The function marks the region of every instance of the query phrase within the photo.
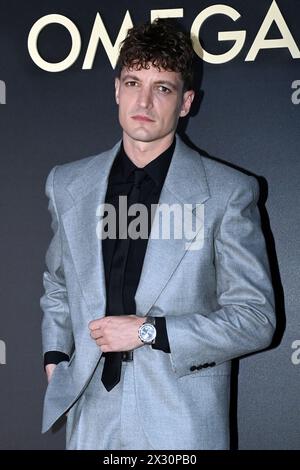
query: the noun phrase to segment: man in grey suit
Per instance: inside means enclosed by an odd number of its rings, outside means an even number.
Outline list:
[[[167,19],[131,28],[121,48],[115,91],[123,137],[111,150],[76,162],[55,167],[49,174],[46,185],[54,235],[46,256],[47,270],[44,274],[45,293],[40,302],[44,312],[42,328],[45,366],[49,381],[44,404],[43,432],[47,431],[60,416],[67,415],[67,449],[229,449],[229,404],[231,359],[265,348],[270,344],[275,327],[274,302],[266,251],[257,205],[258,185],[255,179],[195,152],[185,145],[176,133],[178,120],[189,113],[194,96],[192,81],[193,51],[190,37]],[[167,219],[171,211],[174,216],[164,237],[159,225]],[[135,203],[146,208],[147,217],[138,219]],[[136,236],[143,228],[147,225],[146,236]],[[196,229],[180,230],[188,226],[187,219]],[[128,213],[124,208],[124,198],[128,203]],[[149,218],[149,209],[156,208]],[[116,231],[110,229],[115,221]]]

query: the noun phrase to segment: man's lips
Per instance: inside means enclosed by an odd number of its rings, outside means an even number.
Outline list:
[[[132,119],[145,122],[153,122],[155,121],[146,116],[142,115],[135,115],[131,117],[133,118]]]

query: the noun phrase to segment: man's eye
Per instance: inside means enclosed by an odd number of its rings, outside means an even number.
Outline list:
[[[159,91],[165,94],[167,94],[171,93],[171,90],[168,88],[162,85],[159,85],[158,87]]]
[[[132,87],[137,86],[137,82],[135,81],[129,81],[125,82],[125,85],[129,87]]]

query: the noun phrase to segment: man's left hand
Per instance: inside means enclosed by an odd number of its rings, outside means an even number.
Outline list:
[[[143,342],[138,337],[138,328],[145,322],[145,318],[134,315],[123,315],[121,316],[106,316],[100,319],[94,320],[89,323],[90,334],[91,338],[95,340],[96,344],[100,347],[103,353],[107,352],[128,351],[143,346]]]

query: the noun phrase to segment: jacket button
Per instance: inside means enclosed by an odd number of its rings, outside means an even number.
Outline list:
[[[210,367],[208,366],[211,364],[206,363],[201,366],[204,368]]]
[[[197,371],[198,370],[202,369],[203,366],[202,365],[198,365],[197,367]]]
[[[194,365],[190,367],[190,371],[192,371],[192,372],[196,370],[198,368]]]
[[[217,364],[214,362],[212,362],[208,365],[211,367],[215,366]]]

